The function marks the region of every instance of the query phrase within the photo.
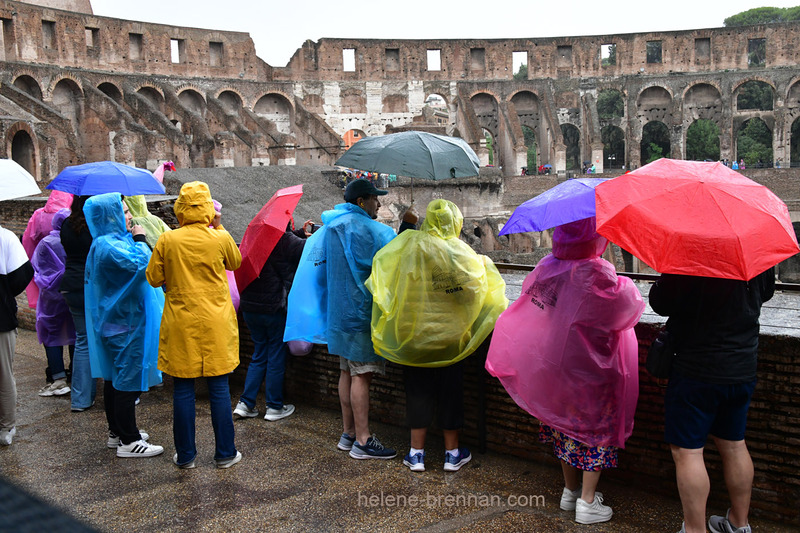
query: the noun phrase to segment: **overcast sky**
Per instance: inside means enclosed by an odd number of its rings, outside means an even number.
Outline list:
[[[724,19],[739,12],[761,6],[790,7],[800,4],[800,0],[727,0],[721,3],[698,0],[645,1],[571,0],[556,1],[528,0],[461,0],[456,2],[419,0],[338,2],[329,0],[91,0],[94,14],[124,19],[192,27],[247,32],[253,39],[258,56],[272,66],[283,67],[307,38],[316,41],[321,37],[358,38],[441,39],[547,37],[629,33],[722,27]]]

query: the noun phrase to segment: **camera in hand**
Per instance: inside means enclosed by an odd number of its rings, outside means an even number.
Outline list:
[[[310,231],[312,234],[314,233],[322,227],[322,225],[314,224],[312,224],[311,227]]]

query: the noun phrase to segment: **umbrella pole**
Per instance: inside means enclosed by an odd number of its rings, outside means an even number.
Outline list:
[[[411,179],[411,204],[412,206],[414,201],[413,194],[413,176]]]

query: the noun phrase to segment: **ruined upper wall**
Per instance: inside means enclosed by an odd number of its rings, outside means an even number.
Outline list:
[[[513,52],[523,52],[527,55],[528,79],[545,78],[607,77],[630,75],[663,75],[727,70],[748,69],[748,47],[750,40],[766,39],[766,60],[760,68],[796,67],[800,61],[800,23],[784,23],[740,27],[598,36],[519,39],[463,40],[420,40],[322,39],[318,42],[306,41],[292,58],[286,68],[275,68],[275,79],[362,80],[513,80]],[[601,65],[601,46],[616,44],[616,65]],[[647,63],[647,42],[661,42],[661,63]],[[343,49],[354,49],[355,71],[344,72]],[[429,51],[439,51],[442,67],[437,71],[428,69],[427,58]]]
[[[62,10],[83,13],[92,14],[93,11],[90,0],[22,0],[21,3],[23,3]]]
[[[123,20],[42,7],[19,2],[0,1],[0,18],[2,22],[0,61],[32,63],[104,71],[153,75],[241,79],[265,81],[271,78],[271,67],[257,57],[253,41],[247,33],[181,27]],[[180,54],[180,62],[172,62],[172,41],[176,41]]]

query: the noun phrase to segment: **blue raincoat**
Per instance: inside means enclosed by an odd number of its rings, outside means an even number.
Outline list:
[[[85,219],[94,240],[87,258],[85,274],[85,303],[87,331],[92,377],[110,380],[117,391],[144,391],[161,382],[161,373],[157,368],[159,330],[164,304],[163,292],[150,286],[144,274],[152,253],[145,242],[136,242],[126,228],[120,193],[108,193],[91,197],[84,205]]]
[[[315,343],[328,344],[328,352],[356,362],[370,362],[380,360],[373,347],[371,335],[372,296],[364,284],[370,275],[374,255],[396,236],[393,229],[372,219],[362,208],[350,203],[343,203],[322,214],[323,227],[308,238],[289,294],[287,308],[287,323],[284,340],[303,340]]]

